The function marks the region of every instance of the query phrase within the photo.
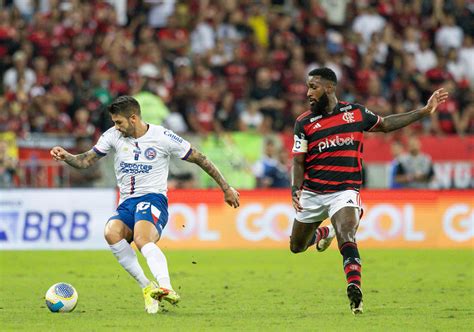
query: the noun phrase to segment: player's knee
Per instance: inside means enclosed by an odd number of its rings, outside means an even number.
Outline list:
[[[104,232],[104,236],[108,244],[111,245],[116,243],[123,239],[123,238],[120,233],[112,230],[106,227],[105,231]]]
[[[117,220],[111,220],[107,222],[104,231],[104,236],[109,245],[115,244],[116,243],[125,238],[130,243],[132,236],[132,231],[125,226],[121,221]]]
[[[306,247],[300,245],[295,243],[290,242],[290,251],[295,254],[298,253],[304,252],[306,249]]]
[[[337,234],[337,240],[339,245],[341,245],[345,243],[346,242],[356,242],[356,238],[355,237],[356,233],[354,230],[350,229],[347,229],[342,231]]]
[[[346,242],[355,242],[355,238],[357,230],[358,223],[356,222],[352,222],[348,220],[346,223],[340,223],[336,229],[336,233],[337,239],[339,244],[342,244]]]
[[[133,240],[136,246],[139,250],[146,244],[154,241],[147,236],[145,236],[141,234],[134,234]]]

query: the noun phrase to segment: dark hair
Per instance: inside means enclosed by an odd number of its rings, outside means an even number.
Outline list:
[[[337,84],[337,77],[334,71],[329,68],[325,67],[321,67],[323,68],[317,68],[310,71],[308,75],[311,76],[319,76],[322,78],[332,82],[335,84]]]
[[[133,114],[140,116],[141,114],[140,106],[136,99],[130,96],[121,96],[117,98],[107,107],[109,112],[112,114],[119,114],[124,116],[129,117]]]

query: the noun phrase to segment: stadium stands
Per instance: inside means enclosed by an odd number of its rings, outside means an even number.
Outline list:
[[[72,185],[68,171],[51,163],[47,152],[50,147],[60,143],[74,149],[77,140],[84,138],[93,141],[112,124],[103,108],[115,97],[126,94],[137,96],[144,106],[147,121],[167,126],[204,149],[240,188],[254,188],[258,182],[252,172],[253,166],[262,156],[264,137],[278,138],[278,149],[290,149],[294,119],[305,110],[306,94],[305,75],[311,68],[327,65],[336,72],[340,81],[338,94],[343,100],[360,102],[381,115],[395,114],[420,107],[435,88],[444,87],[450,92],[450,98],[433,117],[389,136],[388,140],[401,140],[414,134],[436,144],[466,147],[452,159],[434,159],[441,177],[447,176],[445,162],[456,161],[469,177],[460,187],[473,187],[474,83],[474,6],[469,2],[448,0],[436,1],[337,1],[263,1],[142,1],[98,0],[85,2],[72,0],[14,1],[4,0],[0,14],[0,140],[7,142],[7,152],[0,162],[17,165],[9,168],[2,167],[0,184],[5,187],[52,187]],[[367,184],[372,187],[387,187],[391,142],[377,146],[385,160],[369,160],[367,167]],[[206,187],[211,184],[204,178],[198,180],[192,168],[178,164],[172,171],[170,185],[178,187]],[[110,186],[113,182],[104,177],[92,184]],[[368,134],[368,143],[371,147],[381,137]],[[439,180],[447,187],[456,187],[455,181]]]

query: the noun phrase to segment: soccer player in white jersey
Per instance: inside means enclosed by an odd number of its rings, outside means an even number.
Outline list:
[[[120,201],[115,215],[110,218],[105,227],[105,238],[118,261],[129,274],[135,278],[143,290],[146,312],[156,314],[159,310],[159,301],[164,300],[176,305],[180,298],[171,285],[166,258],[160,248],[156,245],[168,220],[167,181],[170,157],[180,158],[198,165],[213,178],[223,191],[225,202],[236,209],[239,205],[239,193],[227,183],[223,176],[214,164],[188,142],[164,127],[145,123],[141,118],[140,106],[134,98],[127,96],[120,96],[108,107],[114,126],[105,132],[92,149],[82,154],[74,155],[59,146],[54,147],[50,153],[55,160],[63,161],[75,168],[88,168],[111,151],[115,151],[115,172],[120,193]],[[130,244],[132,240],[144,256],[151,271],[157,282],[148,280]]]

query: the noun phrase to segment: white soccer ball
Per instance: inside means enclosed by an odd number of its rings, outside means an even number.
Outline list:
[[[47,306],[51,312],[70,312],[74,310],[77,304],[78,298],[78,294],[75,288],[71,285],[67,283],[60,282],[55,284],[50,287],[46,293],[45,298]]]

